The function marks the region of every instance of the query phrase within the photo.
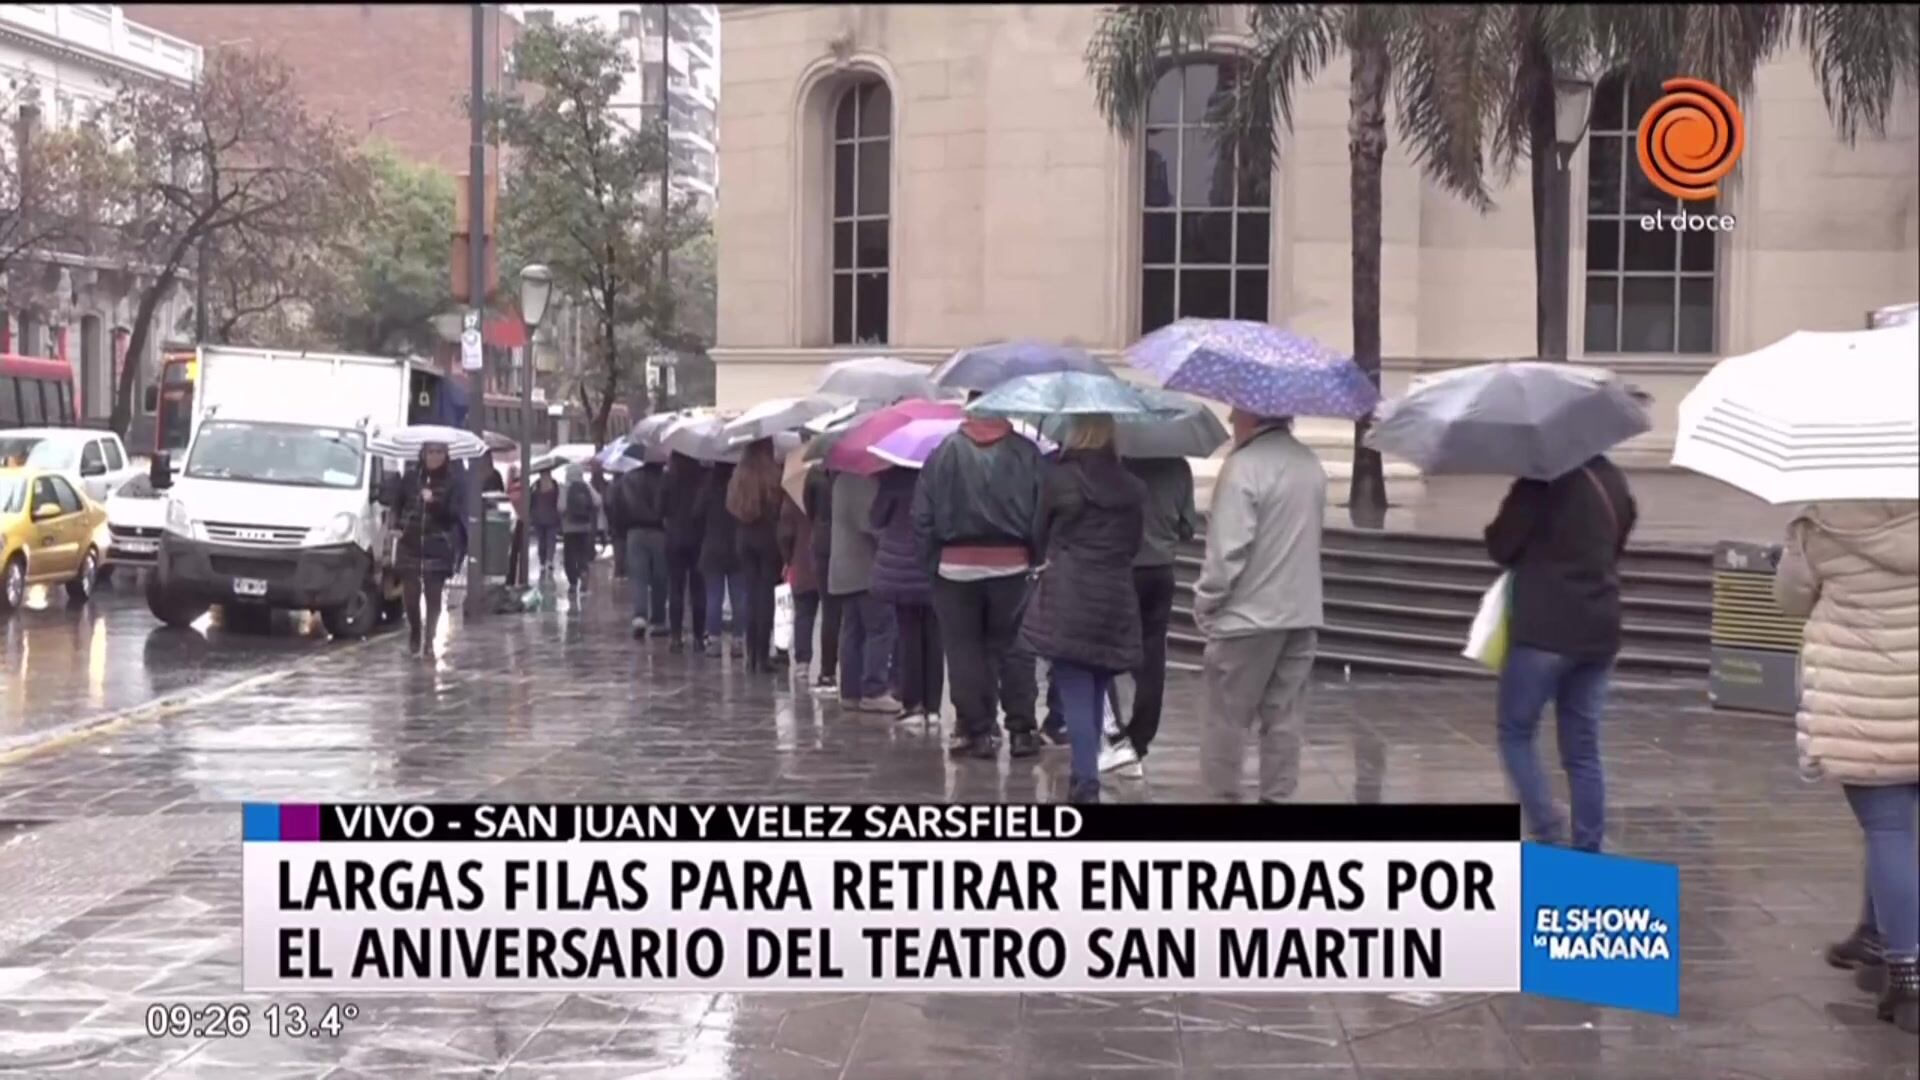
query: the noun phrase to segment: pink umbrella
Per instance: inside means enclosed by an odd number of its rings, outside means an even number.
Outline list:
[[[961,426],[964,420],[949,418],[912,420],[876,441],[868,450],[871,455],[893,465],[914,469],[922,468],[935,449]],[[1043,453],[1051,453],[1057,448],[1054,444],[1030,431],[1019,431],[1037,444]]]
[[[874,475],[892,466],[892,462],[877,457],[869,451],[874,443],[913,421],[942,419],[958,421],[965,418],[963,407],[957,403],[939,403],[922,400],[908,400],[876,411],[847,430],[827,453],[826,464],[832,470],[860,475]]]

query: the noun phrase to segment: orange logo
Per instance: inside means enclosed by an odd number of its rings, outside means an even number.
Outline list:
[[[1732,170],[1744,150],[1745,131],[1742,113],[1728,94],[1710,82],[1692,78],[1673,78],[1661,84],[1667,94],[1648,108],[1638,128],[1638,156],[1644,174],[1658,189],[1683,201],[1709,200],[1719,194],[1718,182]]]

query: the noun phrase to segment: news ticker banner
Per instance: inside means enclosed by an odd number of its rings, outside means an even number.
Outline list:
[[[1025,992],[1522,992],[1672,1015],[1678,1012],[1679,881],[1675,866],[1520,843],[1518,808],[1506,805],[647,804],[251,804],[244,806],[244,981],[247,991],[406,991],[575,990]]]

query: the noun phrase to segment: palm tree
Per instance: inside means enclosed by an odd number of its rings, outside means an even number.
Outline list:
[[[1398,106],[1398,128],[1429,178],[1483,210],[1491,205],[1483,176],[1493,135],[1489,121],[1507,84],[1508,65],[1495,9],[1476,5],[1249,5],[1245,45],[1228,50],[1245,57],[1241,74],[1210,108],[1223,140],[1242,162],[1272,162],[1280,128],[1290,129],[1293,94],[1344,49],[1349,59],[1349,103],[1352,325],[1354,360],[1378,384],[1380,376],[1380,279],[1383,159],[1386,147],[1386,103],[1390,86]],[[1151,93],[1168,64],[1215,50],[1216,5],[1134,4],[1109,7],[1085,54],[1101,113],[1115,129],[1131,137],[1141,128]],[[1375,529],[1384,525],[1386,502],[1381,457],[1363,443],[1367,422],[1356,423],[1349,511],[1355,525]]]
[[[1566,355],[1566,268],[1547,225],[1557,200],[1566,200],[1556,155],[1556,82],[1563,77],[1588,78],[1615,72],[1658,79],[1681,73],[1713,82],[1738,99],[1750,93],[1758,68],[1795,37],[1808,52],[1828,110],[1842,139],[1851,146],[1861,129],[1884,135],[1886,118],[1900,87],[1920,85],[1920,6],[1911,4],[1797,5],[1719,4],[1643,5],[1514,5],[1502,5],[1500,16],[1513,60],[1512,80],[1495,122],[1494,162],[1510,171],[1521,157],[1529,161],[1535,242],[1537,350],[1544,357]]]

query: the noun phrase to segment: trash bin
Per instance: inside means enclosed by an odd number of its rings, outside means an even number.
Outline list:
[[[503,495],[491,494],[487,496],[483,526],[485,534],[483,574],[489,579],[506,580],[511,564],[513,536],[513,518]]]
[[[1714,547],[1713,566],[1709,700],[1713,707],[1792,716],[1798,705],[1798,658],[1804,623],[1785,614],[1774,601],[1772,583],[1778,555],[1772,546],[1724,540]]]

